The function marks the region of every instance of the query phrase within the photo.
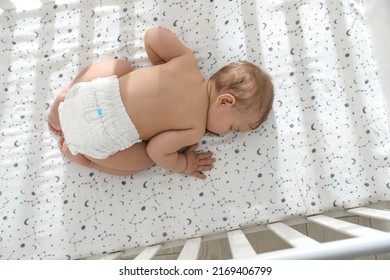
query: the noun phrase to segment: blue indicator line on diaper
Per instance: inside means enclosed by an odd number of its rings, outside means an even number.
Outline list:
[[[102,117],[103,116],[103,112],[101,108],[98,108],[97,111],[99,117]]]

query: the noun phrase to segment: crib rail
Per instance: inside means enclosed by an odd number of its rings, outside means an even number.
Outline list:
[[[330,242],[321,244],[315,247],[295,248],[287,249],[269,253],[259,254],[251,258],[252,259],[283,260],[288,259],[294,260],[305,259],[345,259],[363,256],[390,252],[390,233],[385,233],[381,236],[374,236],[355,238]]]
[[[324,215],[318,215],[307,218],[308,220],[316,223],[330,229],[349,236],[354,236],[354,237],[375,235],[384,234],[384,232],[373,229],[366,227],[347,222],[334,218],[328,217]]]
[[[264,253],[257,253],[242,229],[234,230],[226,233],[223,237],[227,237],[233,259],[345,259],[390,252],[390,227],[385,230],[379,230],[359,225],[339,219],[346,216],[353,217],[368,217],[375,220],[388,222],[390,219],[390,211],[361,207],[344,211],[344,214],[337,217],[333,217],[325,215],[315,215],[302,220],[302,223],[315,223],[321,226],[340,233],[349,238],[340,240],[321,243],[296,230],[285,222],[278,222],[269,224],[262,228],[271,232],[287,243],[291,248]],[[198,259],[202,243],[206,238],[197,237],[197,238],[186,240],[180,253],[177,260],[193,260]],[[131,250],[122,252],[117,252],[114,258],[127,258],[136,260],[153,259],[164,246],[160,244],[144,248],[136,257],[131,257]],[[104,259],[112,258],[106,255]]]

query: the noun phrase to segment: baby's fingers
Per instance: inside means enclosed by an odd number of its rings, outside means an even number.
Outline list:
[[[200,160],[198,162],[199,167],[200,166],[209,166],[211,167],[210,170],[213,168],[213,163],[215,163],[216,159],[212,158],[208,158]]]
[[[215,167],[212,165],[200,165],[202,166],[198,166],[197,171],[208,171],[213,169]]]
[[[200,153],[197,155],[199,160],[200,159],[210,158],[214,155],[213,154],[212,152],[203,152],[205,153]]]
[[[195,172],[191,175],[195,177],[203,180],[207,178],[205,175],[200,172]]]

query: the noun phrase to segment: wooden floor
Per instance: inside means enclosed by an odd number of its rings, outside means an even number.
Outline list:
[[[290,248],[287,244],[270,231],[259,231],[261,232],[250,233],[246,236],[257,253],[260,253]],[[200,253],[199,259],[216,260],[231,259],[232,257],[229,247],[227,238],[217,240],[204,242],[203,241]],[[330,230],[309,222],[310,223],[293,226],[293,228],[310,237],[320,242],[326,242],[344,239],[347,237]],[[380,222],[372,219],[353,216],[341,218],[344,220],[364,226],[385,231],[390,232],[390,222]],[[157,260],[173,260],[177,259],[182,247],[174,247],[176,248],[163,249],[153,258]],[[390,254],[383,254],[381,255],[377,255],[361,257],[355,259],[372,260],[390,260]]]

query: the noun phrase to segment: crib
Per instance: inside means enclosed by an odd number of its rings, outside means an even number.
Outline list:
[[[390,252],[390,136],[388,118],[390,110],[389,77],[390,57],[385,48],[390,40],[388,29],[390,8],[388,1],[360,0],[268,0],[264,1],[244,0],[225,1],[107,0],[95,1],[63,0],[7,1],[0,2],[0,131],[0,259],[154,259],[162,250],[175,248],[178,260],[199,259],[206,243],[217,240],[225,240],[232,259],[349,259]],[[198,149],[214,151],[217,157],[216,166],[204,181],[168,172],[156,167],[130,177],[117,177],[75,165],[62,156],[57,146],[58,139],[47,129],[47,113],[54,98],[82,68],[91,63],[110,58],[127,60],[136,68],[150,65],[143,47],[143,33],[150,26],[165,26],[174,31],[196,54],[202,73],[207,77],[230,61],[247,60],[257,64],[272,75],[275,86],[275,101],[270,117],[257,129],[247,133],[235,133],[221,137],[204,135]],[[267,231],[287,245],[280,249],[262,252],[249,236]],[[302,228],[309,224],[315,224],[340,234],[344,237],[323,242],[307,235]]]

